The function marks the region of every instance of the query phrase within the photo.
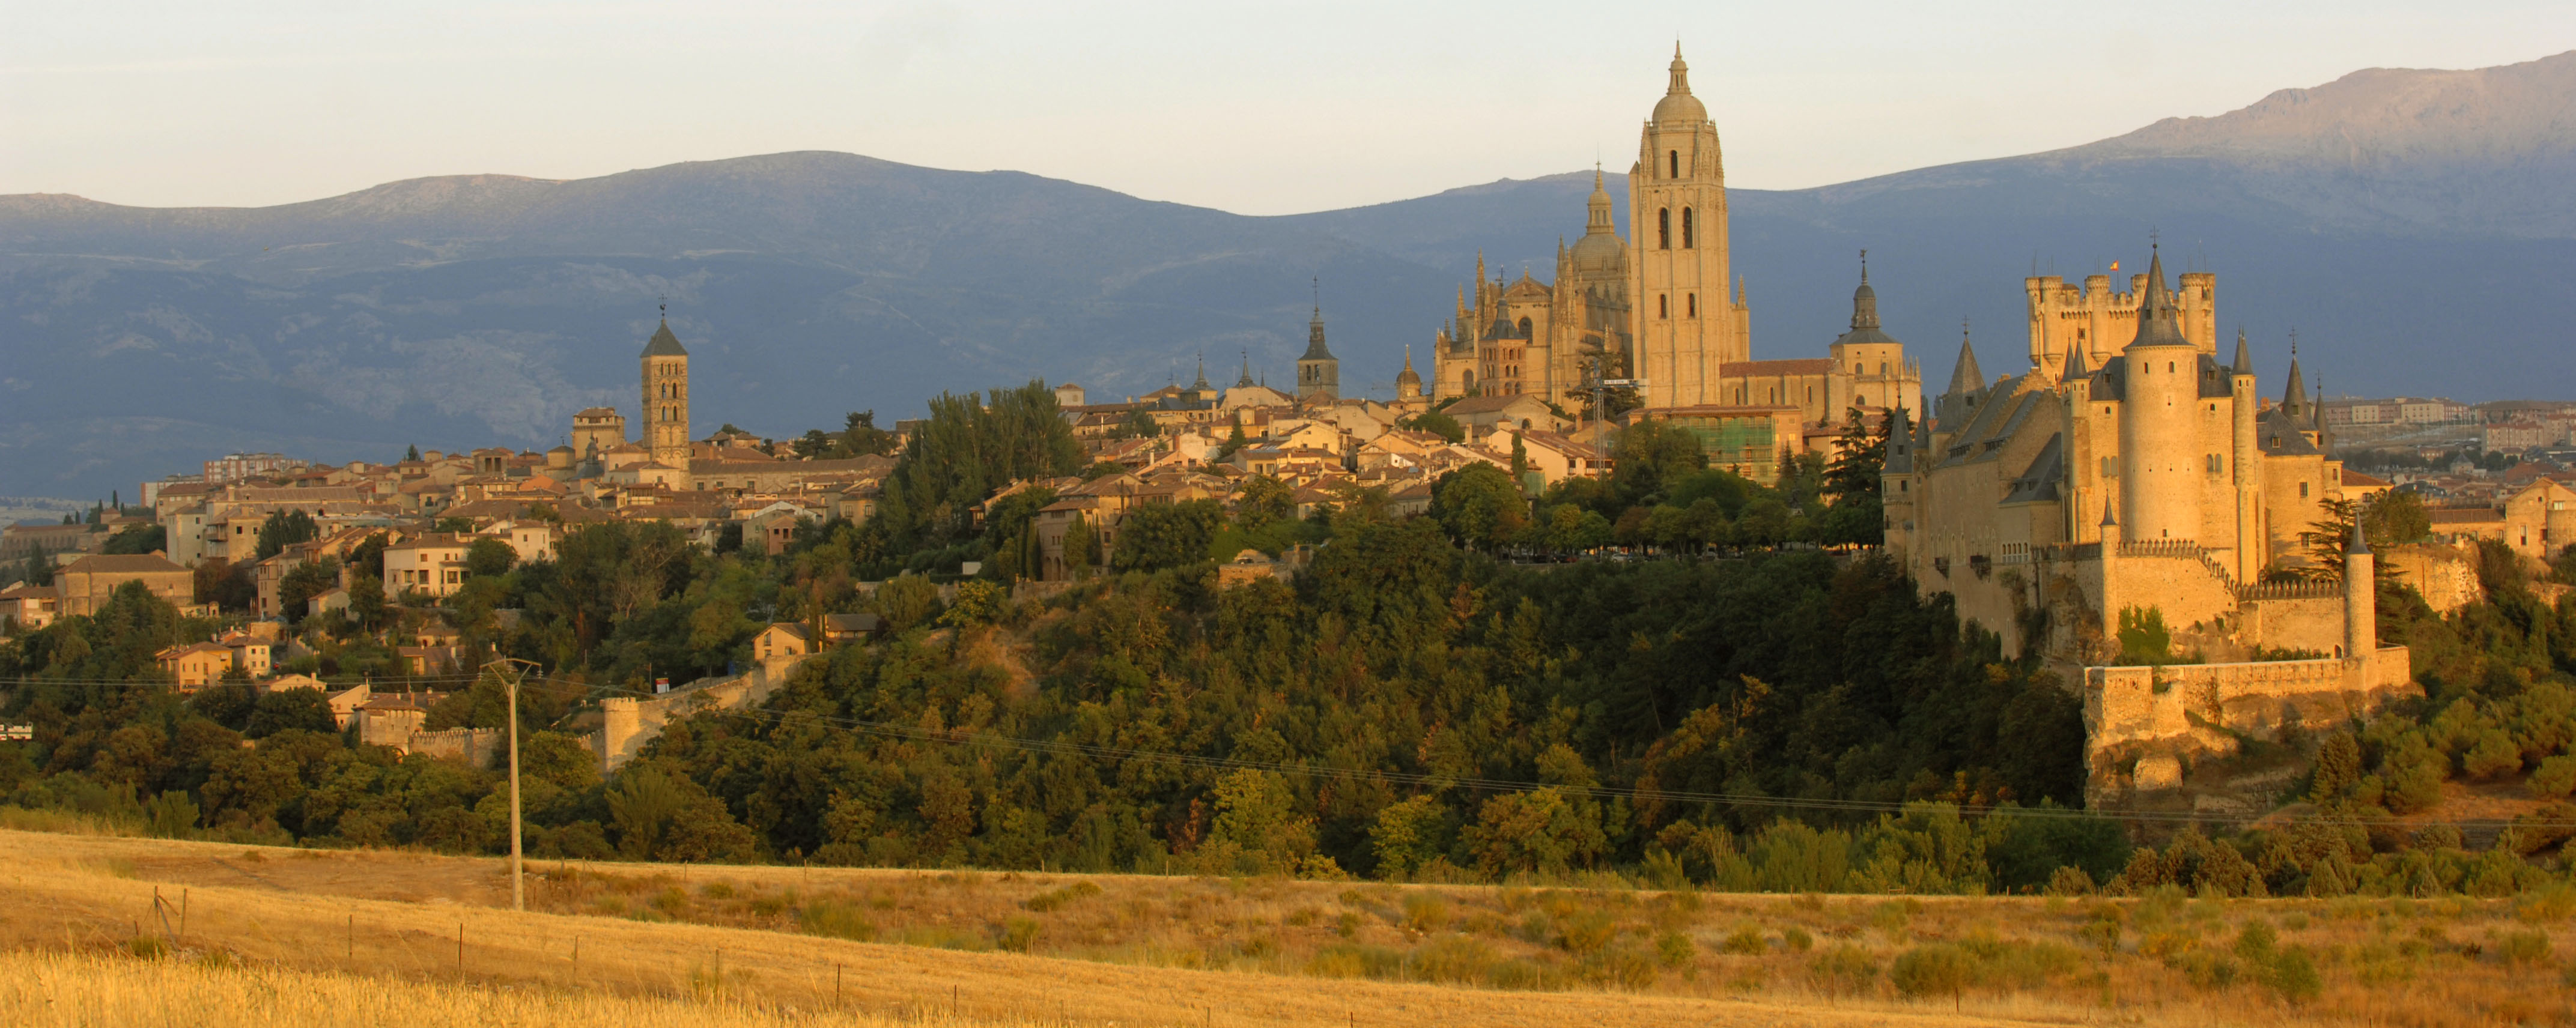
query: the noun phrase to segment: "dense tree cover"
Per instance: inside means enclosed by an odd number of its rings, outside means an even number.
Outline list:
[[[1647,418],[1622,428],[1610,441],[1615,470],[1608,479],[1568,477],[1531,500],[1511,474],[1491,466],[1462,468],[1435,482],[1432,513],[1458,545],[1486,552],[1580,552],[1614,544],[1688,554],[1800,544],[1875,546],[1882,536],[1883,515],[1877,488],[1887,442],[1884,425],[1873,431],[1854,410],[1845,432],[1846,447],[1830,465],[1817,453],[1783,458],[1781,481],[1768,487],[1727,471],[1709,468],[1700,441],[1690,431]]]
[[[307,513],[301,510],[273,511],[256,532],[256,559],[264,560],[282,551],[285,546],[313,540],[319,536],[319,524]]]
[[[1015,632],[1033,643],[1025,667],[947,658],[954,645],[917,633],[876,648],[833,650],[761,711],[694,718],[662,737],[645,760],[666,775],[698,782],[740,814],[766,853],[830,862],[1377,873],[1467,878],[1656,864],[1714,882],[1749,866],[1735,834],[1768,826],[1786,801],[2074,802],[2081,718],[2069,694],[2033,665],[1999,659],[1992,636],[1961,628],[1944,605],[1921,603],[1888,563],[1803,554],[1746,562],[1508,571],[1447,546],[1434,521],[1361,523],[1337,534],[1296,587],[1266,583],[1212,593],[1201,574],[1171,571],[1106,578],[1046,612],[1021,610]],[[1959,819],[1929,808],[1890,818],[1819,816],[1834,844],[1859,848],[1876,878],[1832,878],[1829,887],[1939,878],[1947,890],[2007,885],[1980,856],[1957,857],[1941,875],[1905,868],[1907,837]],[[2046,874],[2084,853],[2047,833],[1992,824],[1970,834]],[[2113,830],[2102,874],[2126,858]]]

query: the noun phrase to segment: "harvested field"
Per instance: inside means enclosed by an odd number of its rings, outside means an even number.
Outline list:
[[[108,837],[0,832],[6,947],[104,954],[157,945],[255,966],[695,1002],[749,1003],[880,1016],[1084,1024],[1360,1025],[2170,1023],[2455,1025],[2576,1021],[2564,984],[2576,894],[2552,891],[2511,901],[2094,899],[1769,896],[1240,879],[765,867],[531,863],[530,914],[509,913],[505,861],[385,851],[315,851]]]

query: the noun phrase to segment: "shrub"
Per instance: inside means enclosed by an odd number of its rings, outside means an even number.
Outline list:
[[[1722,952],[1730,954],[1759,956],[1769,953],[1769,946],[1761,930],[1755,925],[1747,924],[1739,927],[1725,938],[1720,947]]]
[[[1053,911],[1078,900],[1101,894],[1100,886],[1088,881],[1082,881],[1035,895],[1022,903],[1023,907],[1033,912],[1044,913]]]
[[[735,894],[735,890],[730,884],[723,882],[714,882],[701,887],[700,894],[705,898],[718,900],[731,899]]]
[[[1676,931],[1662,933],[1656,940],[1656,952],[1659,961],[1666,967],[1680,967],[1689,963],[1696,954],[1696,945],[1687,934]]]
[[[1407,928],[1418,933],[1428,933],[1446,927],[1450,922],[1449,907],[1438,895],[1418,892],[1407,896],[1403,903],[1404,914],[1402,923]]]
[[[2276,952],[2263,968],[2262,981],[2286,1001],[2295,1004],[2311,1001],[2321,993],[2321,977],[2312,960],[2304,950],[2292,948]]]
[[[1484,980],[1497,959],[1492,947],[1481,940],[1461,935],[1446,935],[1432,940],[1416,949],[1411,960],[1412,967],[1418,976],[1428,980],[1447,983],[1471,983]]]
[[[1040,925],[1036,919],[1020,916],[1015,916],[1005,921],[1001,928],[997,942],[1000,948],[1012,952],[1024,953],[1029,951],[1039,933]]]
[[[2531,795],[2543,799],[2561,799],[2576,791],[2576,756],[2561,755],[2544,758],[2526,783]]]
[[[855,907],[847,904],[827,901],[808,904],[798,911],[798,925],[805,933],[864,942],[873,940],[878,934],[878,928]]]
[[[1968,952],[1953,944],[1935,943],[1912,948],[1900,955],[1890,969],[1890,978],[1899,991],[1910,997],[1919,998],[1943,995],[1958,997],[1975,979],[1975,962]]]
[[[1555,921],[1557,943],[1567,951],[1579,955],[1587,955],[1599,952],[1615,937],[1618,929],[1614,920],[1606,911],[1587,910],[1572,913]]]
[[[2496,950],[2500,958],[2509,964],[2519,966],[2539,963],[2547,957],[2550,951],[2550,943],[2546,934],[2538,931],[2518,931],[2505,934],[2498,942]]]
[[[1809,965],[1809,972],[1819,989],[1830,994],[1855,995],[1870,991],[1874,986],[1879,973],[1877,964],[1865,949],[1851,945],[1838,945],[1819,954]]]
[[[1808,952],[1813,946],[1813,936],[1801,927],[1792,926],[1783,930],[1783,944],[1789,951],[1801,953]]]
[[[2064,896],[2078,896],[2089,895],[2095,891],[2095,884],[2090,874],[2081,868],[2069,865],[2058,868],[2052,875],[2046,887],[2046,892],[2051,895]]]

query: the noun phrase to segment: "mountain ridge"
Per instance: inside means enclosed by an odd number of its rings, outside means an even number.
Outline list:
[[[1108,397],[1188,378],[1193,360],[1285,371],[1303,342],[1310,276],[1322,279],[1332,345],[1356,391],[1387,388],[1405,344],[1428,344],[1481,253],[1491,271],[1551,273],[1555,242],[1581,234],[1585,172],[1474,184],[1405,200],[1296,215],[1246,216],[1012,171],[949,171],[825,151],[790,151],[559,180],[500,174],[418,177],[300,203],[253,208],[139,208],[44,193],[0,197],[0,340],[13,359],[0,376],[0,493],[98,492],[229,449],[287,447],[333,461],[421,445],[538,445],[558,436],[571,409],[630,398],[633,357],[663,296],[699,362],[701,417],[785,436],[859,408],[905,413],[936,392],[1044,378],[1081,381]],[[1868,247],[1889,326],[1939,376],[1958,317],[2018,331],[2021,275],[2051,268],[2075,276],[2135,254],[2158,228],[2178,263],[2197,253],[2228,280],[2223,313],[2268,340],[2295,323],[2356,389],[2576,388],[2576,372],[2480,377],[2536,340],[2564,339],[2555,305],[2521,284],[2576,273],[2576,217],[2551,163],[2576,150],[2573,53],[2476,72],[2365,71],[2206,119],[2169,119],[2083,147],[1925,168],[1798,191],[1731,190],[1737,260],[1751,287],[1760,356],[1818,353],[1847,320],[1855,250]],[[2389,97],[2411,97],[2398,118],[2445,123],[2363,137],[2451,139],[2498,131],[2547,136],[2506,147],[2382,145],[2387,160],[2325,170],[2312,158],[2240,158],[2210,149],[2228,132],[2304,140],[2287,153],[2371,119]],[[1986,366],[2018,346],[1988,334]]]

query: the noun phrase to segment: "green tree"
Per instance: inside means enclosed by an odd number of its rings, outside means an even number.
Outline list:
[[[1244,480],[1236,495],[1238,524],[1247,529],[1255,529],[1294,517],[1295,512],[1294,489],[1278,478],[1268,475],[1256,475]]]
[[[143,555],[167,550],[166,529],[158,524],[129,526],[117,532],[105,542],[102,552],[108,554]]]
[[[301,510],[283,510],[271,512],[256,533],[256,557],[262,560],[275,556],[288,545],[310,541],[319,536],[319,526],[309,514]]]
[[[1435,410],[1416,415],[1400,424],[1407,429],[1430,433],[1454,444],[1464,442],[1465,428],[1450,415]]]
[[[1689,431],[1643,416],[1618,431],[1611,444],[1614,463],[1612,482],[1617,494],[1629,505],[1654,502],[1665,496],[1670,488],[1688,475],[1706,469],[1709,462],[1698,437]]]
[[[849,413],[845,419],[845,427],[840,438],[841,446],[852,456],[881,456],[893,453],[903,441],[896,433],[876,427],[874,410]]]
[[[1491,465],[1478,463],[1442,475],[1434,484],[1430,515],[1460,545],[1487,551],[1502,547],[1518,537],[1528,524],[1527,503],[1507,473]]]
[[[1204,499],[1143,504],[1129,511],[1120,526],[1111,562],[1118,570],[1148,570],[1189,565],[1205,560],[1223,520],[1223,510],[1216,501]]]
[[[280,613],[289,624],[300,623],[306,614],[310,600],[338,587],[340,566],[337,558],[326,556],[319,560],[301,562],[287,572],[280,581],[279,590]]]
[[[508,573],[517,560],[517,553],[506,540],[492,537],[478,538],[468,547],[465,558],[466,572],[469,577],[495,577]]]
[[[943,613],[937,586],[924,576],[907,574],[880,583],[869,604],[886,622],[889,630],[899,633],[913,627],[931,623]]]

